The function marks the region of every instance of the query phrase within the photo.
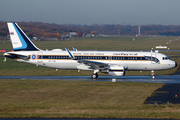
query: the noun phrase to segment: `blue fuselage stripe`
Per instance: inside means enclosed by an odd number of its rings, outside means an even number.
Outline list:
[[[128,57],[118,56],[114,57],[114,56],[109,59],[109,57],[107,56],[73,56],[76,58],[80,60],[87,59],[85,60],[113,60],[111,61],[116,60],[126,60],[133,61],[131,60],[136,61],[155,61],[157,64],[157,61],[160,61],[156,58],[152,59],[150,59],[146,57],[134,57],[130,56]],[[38,59],[55,59],[59,60],[64,59],[72,59],[68,56],[61,56],[51,55],[53,56],[49,55],[45,55],[41,56],[38,56]]]

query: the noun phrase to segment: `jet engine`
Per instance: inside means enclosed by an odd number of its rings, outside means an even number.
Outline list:
[[[125,70],[124,66],[116,65],[112,65],[114,66],[109,66],[109,68],[107,69],[101,70],[102,73],[107,73],[112,76],[124,76],[125,74]]]

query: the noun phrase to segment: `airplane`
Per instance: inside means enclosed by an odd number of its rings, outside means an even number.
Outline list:
[[[65,48],[65,50],[60,49],[46,50],[42,50],[35,46],[32,42],[18,25],[17,23],[9,22],[7,24],[9,31],[12,44],[14,52],[8,52],[4,53],[5,58],[7,57],[22,62],[33,64],[37,66],[49,67],[49,68],[69,70],[84,70],[93,71],[92,78],[93,79],[99,78],[98,77],[98,72],[106,73],[112,76],[124,76],[126,71],[151,71],[152,80],[156,78],[155,77],[154,71],[159,70],[166,70],[174,68],[177,66],[177,63],[164,54],[156,52],[150,51],[152,52],[132,51],[86,51],[78,50],[75,48],[72,50]]]

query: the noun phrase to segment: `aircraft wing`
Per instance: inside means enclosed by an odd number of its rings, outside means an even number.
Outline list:
[[[88,66],[90,66],[90,69],[95,69],[93,70],[99,69],[106,68],[110,65],[103,63],[94,61],[84,60],[82,59],[77,61],[80,63],[82,63]]]
[[[80,63],[81,63],[85,65],[86,67],[89,66],[88,69],[95,69],[93,70],[108,68],[109,64],[104,63],[100,62],[87,60],[81,59],[76,59],[67,48],[65,48],[68,53],[70,58],[74,60],[77,60],[79,64]]]

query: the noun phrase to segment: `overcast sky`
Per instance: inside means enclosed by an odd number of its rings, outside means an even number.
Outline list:
[[[180,25],[180,0],[0,0],[0,21],[14,21],[19,22],[23,21],[27,22],[31,21],[51,23],[62,24],[79,24],[83,25],[88,24],[86,25],[99,24],[110,24],[133,25],[146,25],[150,24],[173,25]]]

